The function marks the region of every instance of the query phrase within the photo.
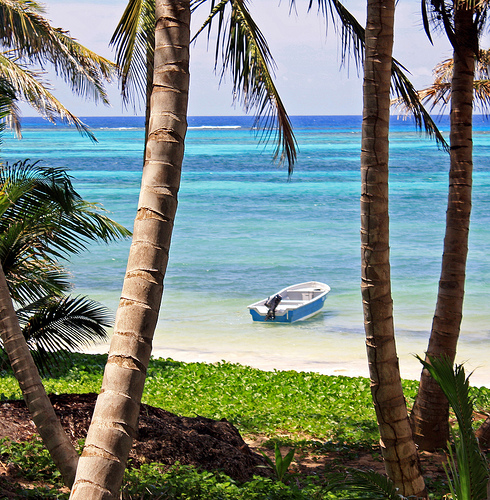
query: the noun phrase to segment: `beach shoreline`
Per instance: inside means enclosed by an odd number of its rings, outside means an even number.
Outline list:
[[[310,350],[306,352],[296,347],[275,345],[271,344],[254,346],[250,344],[246,347],[235,342],[223,343],[218,347],[212,345],[206,346],[192,345],[192,339],[182,338],[178,341],[169,339],[165,343],[157,332],[157,336],[152,353],[153,358],[167,358],[187,363],[199,363],[214,364],[223,362],[248,366],[265,371],[283,371],[312,372],[332,376],[362,377],[369,378],[369,374],[364,339],[355,346],[349,345],[347,349],[339,348],[325,352],[324,357],[321,350],[316,350],[316,355],[312,355]],[[490,368],[487,364],[479,363],[471,349],[463,343],[457,355],[457,364],[463,363],[468,376],[471,372],[470,385],[490,387]],[[397,344],[400,370],[403,379],[419,380],[422,368],[415,355],[423,357],[424,351],[419,349],[414,351],[414,341],[400,339]],[[109,350],[109,342],[88,347],[83,351],[92,354],[107,354]]]

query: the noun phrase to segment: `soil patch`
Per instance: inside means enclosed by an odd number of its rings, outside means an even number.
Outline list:
[[[240,481],[249,480],[255,474],[259,474],[265,470],[257,467],[264,464],[263,457],[252,451],[242,438],[236,428],[226,420],[217,421],[202,417],[181,417],[161,409],[142,404],[140,413],[138,433],[129,456],[134,467],[142,463],[156,462],[171,465],[178,461],[182,464],[196,466],[209,471],[221,470],[234,479]],[[74,444],[86,436],[98,394],[63,394],[49,396],[63,427]],[[0,437],[7,437],[16,441],[25,441],[37,433],[24,402],[15,400],[0,402]]]
[[[195,466],[202,470],[213,471],[222,471],[239,482],[247,481],[254,475],[269,475],[270,471],[262,466],[266,464],[258,450],[265,452],[274,462],[274,451],[264,446],[266,438],[262,436],[250,437],[245,441],[234,426],[226,420],[217,421],[202,417],[181,417],[161,409],[141,404],[138,435],[134,441],[130,456],[132,466],[153,462],[171,465],[178,461],[182,464]],[[296,450],[292,469],[300,475],[316,475],[321,477],[327,471],[342,471],[347,467],[375,470],[384,474],[384,465],[378,452],[373,448],[340,447],[332,451],[311,446],[307,446]],[[95,404],[97,394],[65,394],[49,396],[64,428],[74,444],[86,436]],[[26,441],[37,434],[24,402],[15,400],[0,402],[0,437],[8,437],[15,441]],[[30,484],[22,479],[22,472],[0,462],[0,498],[19,498],[9,486],[18,483],[27,488]],[[435,478],[445,478],[442,463],[445,458],[444,453],[421,453],[420,458],[425,476]],[[289,448],[281,448],[283,457]]]

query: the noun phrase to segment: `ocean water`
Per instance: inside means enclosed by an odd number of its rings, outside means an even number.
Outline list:
[[[272,150],[252,128],[253,120],[247,117],[190,117],[181,188],[162,306],[154,343],[154,354],[185,361],[231,361],[267,369],[291,369],[350,375],[367,375],[360,287],[359,191],[360,116],[292,117],[300,152],[293,176],[288,180],[287,169],[271,161]],[[441,261],[447,194],[448,155],[417,133],[410,122],[393,119],[391,131],[390,202],[392,279],[398,351],[402,376],[417,379],[421,369],[413,354],[422,355],[426,349],[436,297]],[[25,118],[21,142],[6,132],[2,147],[2,157],[10,162],[27,158],[70,169],[77,190],[86,200],[101,203],[117,221],[132,229],[138,198],[143,152],[144,124],[142,117],[85,118],[99,141],[94,144],[71,128],[50,125],[37,118]],[[476,116],[474,131],[474,192],[464,318],[457,362],[465,362],[476,385],[490,385],[490,292],[490,124]],[[129,240],[109,245],[94,245],[67,264],[73,275],[74,293],[88,294],[116,312],[130,244]],[[309,320],[289,325],[253,324],[246,305],[274,293],[286,285],[311,280],[325,281],[332,289],[321,314]],[[439,124],[447,135],[447,119]],[[107,345],[99,345],[94,350],[107,351]]]

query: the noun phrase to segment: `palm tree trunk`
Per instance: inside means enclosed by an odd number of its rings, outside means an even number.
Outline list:
[[[453,56],[454,60],[453,75],[451,86],[449,191],[446,218],[446,230],[437,301],[426,358],[427,363],[429,356],[436,358],[443,356],[454,362],[462,317],[471,204],[472,176],[472,111],[476,37],[472,10],[458,9],[455,13],[455,25],[456,45]],[[440,387],[424,368],[421,377],[418,394],[412,410],[411,418],[414,434],[414,438],[420,449],[428,451],[446,447],[449,436],[449,405]]]
[[[20,386],[25,401],[31,416],[41,437],[53,460],[60,471],[67,486],[71,487],[74,481],[78,460],[78,454],[62,427],[60,422],[46,393],[38,371],[21,330],[12,302],[2,266],[0,264],[0,333],[3,345]]]
[[[391,290],[389,251],[388,183],[390,86],[392,57],[395,0],[368,0],[363,92],[364,100],[362,132],[361,172],[362,178],[361,209],[362,292],[367,351],[372,393],[380,434],[380,443],[387,473],[402,495],[409,496],[425,497],[425,487],[419,464],[417,452],[413,440],[401,383],[395,344]]]
[[[77,472],[71,499],[117,499],[132,441],[136,432],[140,405],[151,348],[159,311],[179,188],[186,130],[189,76],[190,0],[156,0],[156,17],[154,78],[148,139],[140,196],[133,237],[121,299],[117,313],[114,331],[102,386]]]

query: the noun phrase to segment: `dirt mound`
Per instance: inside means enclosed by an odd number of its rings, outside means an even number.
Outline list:
[[[237,481],[247,481],[254,475],[266,473],[266,469],[257,467],[264,464],[263,458],[251,450],[242,438],[236,428],[226,420],[218,421],[201,417],[180,417],[164,410],[143,404],[140,413],[138,435],[134,442],[130,455],[133,465],[137,466],[142,463],[157,462],[170,465],[178,461],[182,464],[193,465],[205,470],[212,471],[221,470]],[[64,428],[74,443],[86,436],[95,404],[97,394],[63,394],[50,396],[54,408]],[[26,440],[37,432],[23,401],[2,401],[0,405],[0,437],[8,437],[16,441]]]

